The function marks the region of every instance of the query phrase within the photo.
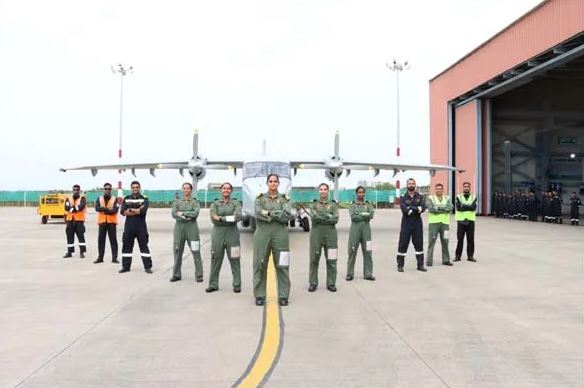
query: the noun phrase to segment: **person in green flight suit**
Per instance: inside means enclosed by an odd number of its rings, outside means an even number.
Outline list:
[[[337,203],[333,200],[329,202],[329,185],[323,182],[319,186],[320,199],[313,201],[310,205],[310,215],[312,222],[312,227],[310,235],[310,248],[309,286],[308,291],[313,292],[317,289],[318,283],[318,267],[323,247],[326,260],[327,280],[326,282],[328,291],[337,292],[336,285],[338,249],[338,240],[336,226],[339,218],[338,207]]]
[[[223,261],[224,255],[226,251],[233,277],[233,290],[236,294],[241,292],[240,248],[240,235],[237,224],[242,218],[242,206],[240,201],[230,198],[234,187],[228,182],[221,184],[221,190],[222,198],[214,200],[210,209],[210,216],[213,227],[211,234],[211,265],[209,285],[205,292],[211,293],[219,289],[218,283],[220,271]]]
[[[360,244],[363,256],[363,265],[364,279],[374,281],[373,271],[372,250],[370,221],[374,215],[374,206],[365,200],[365,188],[359,185],[356,189],[357,198],[355,202],[352,202],[349,208],[349,212],[351,219],[351,224],[348,245],[348,259],[346,280],[351,281],[354,277],[354,269],[357,251]]]
[[[197,282],[203,282],[203,267],[200,249],[201,247],[197,220],[200,210],[200,206],[197,198],[191,198],[192,188],[192,184],[187,182],[182,185],[183,198],[174,200],[171,213],[172,217],[176,220],[174,228],[173,244],[174,258],[173,274],[169,281],[173,282],[181,280],[181,268],[185,242],[188,244],[194,258],[195,266],[195,277]]]
[[[268,262],[271,254],[275,266],[278,286],[278,297],[280,306],[287,306],[290,291],[289,268],[290,263],[289,240],[287,226],[291,217],[291,206],[287,197],[278,192],[279,176],[272,173],[267,176],[268,193],[258,194],[255,203],[255,215],[257,222],[257,226],[254,236],[254,255],[253,262],[254,274],[253,278],[255,302],[257,306],[264,306],[266,298],[266,289]]]

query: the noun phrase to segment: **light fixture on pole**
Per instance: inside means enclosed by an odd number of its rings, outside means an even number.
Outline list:
[[[129,74],[133,74],[133,66],[126,68],[122,64],[118,64],[117,67],[111,66],[111,69],[114,74],[119,74],[120,76],[121,87],[120,90],[120,108],[119,131],[119,139],[118,158],[121,164],[122,155],[123,123],[123,85],[124,77]],[[118,170],[119,177],[118,184],[118,199],[120,202],[123,197],[123,191],[122,186],[121,175],[122,171]]]

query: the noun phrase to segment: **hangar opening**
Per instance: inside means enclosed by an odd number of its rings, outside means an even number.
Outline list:
[[[533,190],[537,192],[554,189],[561,192],[565,203],[573,191],[584,195],[584,112],[584,56],[580,56],[561,65],[534,75],[530,81],[516,88],[492,98],[491,103],[491,121],[492,125],[491,146],[492,190],[508,192],[519,190]]]

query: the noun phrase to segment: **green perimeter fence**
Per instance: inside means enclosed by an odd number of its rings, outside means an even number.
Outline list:
[[[36,206],[41,196],[50,193],[58,193],[55,191],[0,191],[0,206]],[[175,198],[176,195],[183,195],[175,190],[144,190],[143,192],[149,199],[152,206],[159,207],[169,206]],[[366,199],[380,207],[388,207],[392,206],[395,200],[395,190],[377,190],[369,189],[366,194]],[[318,190],[297,190],[292,190],[292,201],[299,203],[306,203],[319,198]],[[209,203],[221,195],[219,190],[206,190],[202,189],[197,191],[197,197],[203,206],[207,207]],[[354,189],[339,190],[339,200],[340,204],[345,205],[354,200],[355,195]],[[100,191],[85,191],[88,202],[93,203],[103,193]],[[235,189],[231,197],[241,200],[242,196],[241,190]]]

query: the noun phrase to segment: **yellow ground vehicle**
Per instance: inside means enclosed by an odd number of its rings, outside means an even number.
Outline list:
[[[66,194],[48,194],[40,197],[39,200],[39,204],[37,208],[37,214],[41,215],[41,222],[45,225],[49,219],[56,218],[64,218],[66,214],[64,205],[66,200],[67,196]]]

